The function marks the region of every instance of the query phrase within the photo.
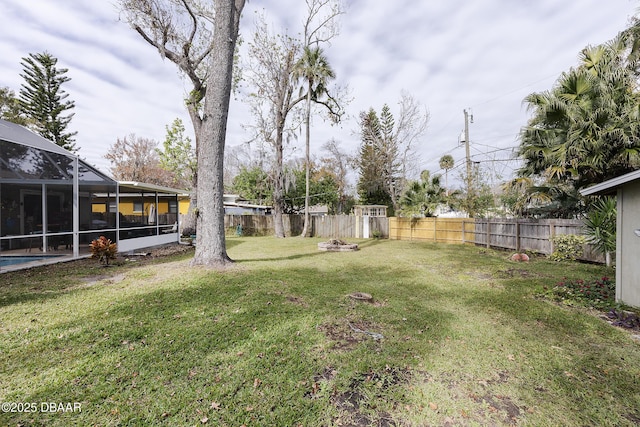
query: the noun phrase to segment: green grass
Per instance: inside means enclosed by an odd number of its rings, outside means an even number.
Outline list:
[[[0,413],[0,425],[192,426],[197,425],[247,426],[412,425],[632,426],[640,422],[640,344],[628,332],[612,327],[587,309],[567,307],[536,296],[565,278],[573,280],[615,275],[602,266],[574,263],[555,263],[539,257],[526,264],[509,261],[507,253],[468,246],[377,240],[360,241],[361,251],[350,253],[319,252],[316,239],[233,238],[228,239],[229,255],[238,262],[225,272],[189,267],[189,256],[182,255],[151,263],[126,263],[105,269],[87,261],[0,275],[0,402],[42,402],[81,403],[81,413]],[[347,296],[356,291],[372,294],[374,303],[356,302]],[[384,335],[380,341],[351,327]]]

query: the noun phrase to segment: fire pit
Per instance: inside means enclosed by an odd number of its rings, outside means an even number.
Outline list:
[[[350,244],[344,241],[337,239],[331,239],[330,241],[318,243],[318,249],[322,251],[336,251],[340,252],[347,251],[354,251],[358,250],[358,244]]]
[[[361,301],[372,302],[374,297],[370,294],[362,292],[355,292],[350,294],[349,293],[349,297],[355,300]]]

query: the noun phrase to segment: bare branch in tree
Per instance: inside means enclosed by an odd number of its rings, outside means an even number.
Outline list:
[[[157,151],[158,143],[152,139],[137,137],[134,133],[119,139],[110,147],[104,158],[110,161],[111,165],[110,169],[115,179],[119,180],[145,182],[158,185],[171,186],[175,178],[172,173],[161,167],[160,160]]]
[[[399,150],[401,154],[402,174],[405,181],[410,174],[417,172],[418,168],[417,144],[427,131],[430,115],[426,107],[421,104],[411,95],[407,92],[403,90],[399,101],[400,111],[396,125],[395,139],[398,143]]]
[[[327,43],[339,34],[339,22],[337,18],[341,15],[345,13],[342,4],[340,0],[305,0],[307,7],[307,17],[304,24],[303,42],[305,46],[317,45]],[[323,15],[320,13],[327,12]]]

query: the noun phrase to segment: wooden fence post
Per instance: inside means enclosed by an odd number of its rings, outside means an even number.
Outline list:
[[[489,248],[491,247],[491,243],[490,241],[491,237],[490,230],[490,221],[487,217],[486,224],[486,247]]]
[[[412,219],[409,220],[410,224],[410,241],[413,241],[413,236],[414,220]]]
[[[439,218],[435,217],[434,218],[434,222],[433,220],[434,226],[434,242],[437,242],[437,228],[438,230],[437,219]]]
[[[515,228],[516,250],[519,254],[521,246],[520,237],[520,224],[519,220],[516,219]]]
[[[462,223],[462,243],[464,244],[466,243],[465,228],[465,222],[463,218]]]

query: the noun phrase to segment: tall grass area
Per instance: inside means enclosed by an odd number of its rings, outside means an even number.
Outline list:
[[[561,281],[615,275],[603,266],[574,263],[556,263],[539,257],[526,264],[510,261],[507,253],[469,246],[361,239],[358,252],[336,253],[317,251],[318,239],[255,237],[233,237],[228,240],[228,253],[238,263],[224,272],[189,267],[189,256],[179,256],[149,265],[129,264],[104,268],[86,261],[0,275],[0,402],[36,403],[36,412],[0,412],[0,425],[45,426],[197,426],[328,426],[332,425],[419,426],[427,425],[630,426],[640,423],[640,343],[588,310],[561,305],[536,296]],[[80,411],[42,411],[42,402],[79,403]],[[363,302],[348,297],[356,291],[371,294],[374,302]]]

